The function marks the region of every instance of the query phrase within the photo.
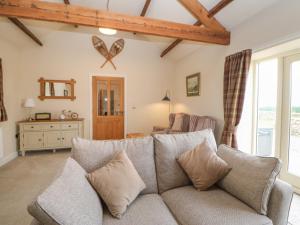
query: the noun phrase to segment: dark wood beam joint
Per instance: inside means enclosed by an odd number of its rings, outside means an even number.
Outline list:
[[[38,44],[38,45],[43,46],[42,42],[24,25],[20,20],[14,17],[8,17],[9,20],[13,23],[20,29],[35,42]]]
[[[224,8],[230,3],[234,1],[235,0],[221,0],[221,1],[210,10],[209,9],[208,16],[210,18],[214,16]],[[163,57],[168,53],[180,43],[184,40],[182,39],[177,39],[169,45],[161,54],[160,57]],[[203,25],[201,21],[199,20],[193,24],[195,25],[193,26],[199,26]]]
[[[151,2],[151,0],[146,0],[145,4],[141,13],[140,16],[143,16],[141,17],[145,16],[149,6]]]

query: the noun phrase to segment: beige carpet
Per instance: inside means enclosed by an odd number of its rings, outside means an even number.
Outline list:
[[[47,187],[59,172],[63,166],[66,159],[70,154],[70,151],[63,151],[58,151],[55,153],[49,152],[36,152],[31,154],[29,153],[24,157],[19,157],[16,159],[0,168],[0,225],[29,225],[33,218],[27,213],[27,205],[33,198]]]
[[[66,159],[70,155],[70,151],[59,151],[55,153],[49,152],[36,152],[31,154],[29,153],[24,157],[19,157],[11,162],[0,168],[0,225],[29,225],[33,219],[27,212],[27,205],[33,198],[46,188],[60,171],[62,168]],[[290,224],[295,225],[300,225],[300,216],[299,212],[300,206],[300,197],[295,194],[293,201],[290,214]]]

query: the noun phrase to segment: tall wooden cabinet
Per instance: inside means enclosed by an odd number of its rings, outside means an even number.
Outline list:
[[[26,151],[30,151],[47,149],[51,149],[55,151],[56,149],[71,148],[72,146],[71,142],[72,138],[77,137],[83,137],[84,128],[83,119],[79,119],[75,120],[58,120],[36,121],[22,121],[18,123],[19,135],[19,149],[24,157]]]

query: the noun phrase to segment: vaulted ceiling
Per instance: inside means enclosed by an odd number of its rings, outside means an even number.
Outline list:
[[[255,15],[255,14],[278,1],[280,0],[235,0],[214,17],[228,30],[232,30],[236,26]],[[177,0],[152,0],[144,17],[159,19],[192,25],[197,21],[193,15]],[[93,33],[97,32],[97,29],[89,27],[80,27],[76,28],[66,24],[54,23],[39,21],[20,19],[32,32],[42,40],[53,30],[65,30],[74,32]],[[135,16],[139,16],[145,4],[145,0],[110,0],[110,11]],[[117,36],[127,38],[147,40],[147,41],[156,42],[158,47],[163,51],[167,46],[175,40],[172,38],[165,38],[139,34],[137,35],[127,32],[119,32]],[[0,31],[4,29],[8,32],[0,32],[0,37],[4,38],[18,44],[20,46],[28,44],[30,40],[24,36],[24,39],[16,38],[12,33],[19,32],[14,28],[8,26],[11,26],[5,17],[0,17]],[[188,54],[203,44],[189,41],[184,41],[169,53],[167,57],[177,60],[181,57]],[[96,9],[106,10],[106,0],[69,0],[71,5],[78,5]],[[208,11],[221,0],[198,0]],[[49,2],[62,3],[62,0],[46,0]],[[18,33],[18,37],[23,34]]]

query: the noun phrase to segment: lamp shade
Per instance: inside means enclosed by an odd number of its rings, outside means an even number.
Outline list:
[[[164,101],[169,101],[170,102],[171,101],[169,97],[167,95],[161,100]]]
[[[162,101],[166,101],[170,102],[171,100],[169,96],[170,96],[169,91],[170,90],[167,90],[165,96],[162,100]]]
[[[35,106],[35,102],[33,98],[27,98],[24,103],[24,107],[27,108],[34,108]]]

